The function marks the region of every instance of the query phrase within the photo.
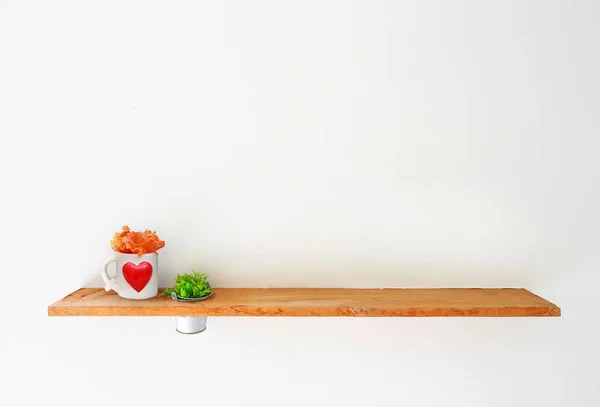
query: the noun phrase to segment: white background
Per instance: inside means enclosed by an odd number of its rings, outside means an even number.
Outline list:
[[[162,405],[263,406],[600,406],[597,296],[600,264],[600,150],[599,99],[600,1],[407,1],[261,0],[241,1],[4,1],[0,2],[0,131],[2,271],[0,373],[0,403],[13,406],[157,406]],[[156,230],[168,245],[160,252],[162,286],[191,267],[209,273],[214,286],[383,287],[525,287],[560,305],[562,318],[455,319],[451,318],[210,318],[205,334],[190,337],[177,334],[171,318],[47,318],[47,305],[81,286],[100,286],[99,265],[110,254],[109,237],[124,224]]]

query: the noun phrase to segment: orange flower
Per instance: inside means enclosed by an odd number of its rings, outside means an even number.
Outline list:
[[[155,232],[146,229],[144,232],[137,232],[131,231],[129,227],[126,225],[122,227],[122,231],[115,233],[110,243],[112,248],[117,252],[129,254],[136,254],[139,256],[150,253],[156,253],[157,251],[165,246],[165,242],[159,239]]]

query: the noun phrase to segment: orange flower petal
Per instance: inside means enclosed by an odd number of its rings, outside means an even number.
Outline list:
[[[165,246],[165,242],[159,239],[155,232],[146,229],[144,232],[137,232],[131,231],[129,227],[126,225],[122,227],[122,232],[115,233],[110,243],[113,250],[121,253],[138,254],[138,256],[149,253],[156,253],[157,251]]]

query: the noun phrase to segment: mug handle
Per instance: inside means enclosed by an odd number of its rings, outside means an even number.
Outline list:
[[[116,293],[117,284],[116,277],[111,278],[108,274],[107,270],[110,263],[116,262],[116,255],[112,255],[106,259],[103,263],[101,267],[101,275],[105,283],[105,290],[109,292],[112,288]]]

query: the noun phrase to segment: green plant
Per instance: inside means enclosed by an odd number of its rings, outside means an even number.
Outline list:
[[[179,298],[200,298],[208,295],[212,293],[212,289],[207,279],[207,274],[201,274],[192,269],[192,274],[186,273],[182,275],[177,275],[174,287],[165,289],[160,295],[170,295],[173,291]]]

